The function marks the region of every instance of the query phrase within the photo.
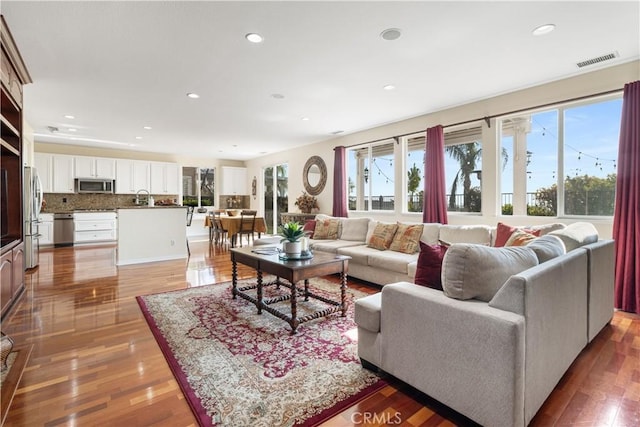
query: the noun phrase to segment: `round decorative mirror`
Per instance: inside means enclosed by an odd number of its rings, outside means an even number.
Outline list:
[[[320,156],[311,156],[306,163],[303,170],[303,181],[306,192],[313,196],[319,195],[323,190],[325,186],[327,178],[327,171],[325,162]]]

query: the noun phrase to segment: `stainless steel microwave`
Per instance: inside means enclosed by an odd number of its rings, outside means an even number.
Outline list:
[[[114,181],[105,179],[86,179],[82,178],[76,180],[76,193],[114,193]]]

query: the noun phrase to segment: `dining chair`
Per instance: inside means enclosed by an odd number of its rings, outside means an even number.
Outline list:
[[[212,214],[212,222],[213,238],[216,244],[221,243],[222,244],[226,242],[228,231],[224,227],[221,218],[221,212],[215,210]]]
[[[192,222],[194,210],[194,206],[189,206],[187,207],[186,220],[186,227],[190,227]],[[188,236],[186,238],[186,243],[188,254],[189,257],[190,255],[190,250]]]
[[[245,235],[247,236],[247,244],[249,244],[254,238],[255,225],[257,212],[256,210],[242,210],[240,215],[241,217],[240,228],[237,234],[240,240],[240,245],[242,248],[242,236]]]

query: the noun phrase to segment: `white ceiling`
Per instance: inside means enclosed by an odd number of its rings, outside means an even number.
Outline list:
[[[35,83],[25,86],[26,117],[36,133],[36,141],[242,160],[332,138],[335,131],[345,134],[640,58],[640,1],[560,2],[394,2],[212,2],[148,2],[38,2],[2,0],[2,11]],[[615,51],[618,58],[579,70],[575,63]],[[535,38],[530,31],[547,22],[557,25],[555,32]],[[401,28],[402,36],[393,42],[382,39],[379,33],[388,28]],[[264,43],[252,44],[243,37],[252,31],[264,35]],[[189,91],[201,95],[195,100],[185,97]],[[58,127],[58,132],[50,133],[48,126]],[[396,90],[382,90],[391,83]]]

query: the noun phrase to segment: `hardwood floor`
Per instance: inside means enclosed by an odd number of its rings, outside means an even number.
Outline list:
[[[31,356],[5,422],[6,426],[190,426],[197,424],[139,309],[135,296],[231,280],[231,267],[228,250],[209,246],[207,242],[191,241],[190,246],[192,254],[188,260],[115,267],[115,246],[60,248],[43,250],[40,255],[40,266],[26,276],[27,291],[18,305],[2,323],[2,330],[14,338],[17,344],[34,344]],[[613,320],[581,354],[563,378],[531,424],[535,426],[640,426],[640,316],[617,312]],[[372,425],[431,426],[469,425],[470,421],[393,379],[389,386],[326,422],[325,426]],[[351,279],[350,286],[372,293],[378,289]],[[253,271],[239,265],[239,277],[253,277]]]

